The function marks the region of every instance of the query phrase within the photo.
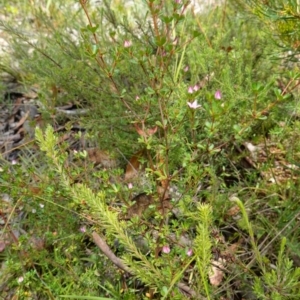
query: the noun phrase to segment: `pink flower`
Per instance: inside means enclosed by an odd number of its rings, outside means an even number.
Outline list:
[[[136,97],[135,97],[136,102],[137,101],[141,98],[137,95]]]
[[[185,66],[183,70],[185,72],[187,72],[189,70],[189,66]]]
[[[198,101],[196,99],[195,101],[191,103],[192,102],[187,102],[188,106],[192,109],[196,109],[202,106],[196,102]]]
[[[192,256],[193,252],[192,249],[189,248],[186,253],[188,257],[189,256]]]
[[[214,98],[218,100],[222,99],[222,94],[220,90],[217,90],[215,93],[214,97],[216,97]]]
[[[162,252],[166,254],[169,254],[171,250],[170,249],[169,245],[164,245],[162,249]]]
[[[124,47],[127,48],[132,46],[132,41],[128,40],[125,40],[124,43]]]
[[[133,188],[133,184],[132,183],[128,183],[128,189],[132,189]]]
[[[193,89],[195,92],[199,90],[200,88],[200,86],[196,84],[193,88]]]
[[[194,91],[193,87],[191,85],[188,89],[188,93],[192,94]]]
[[[85,233],[86,231],[86,227],[85,226],[81,226],[79,229],[80,232]]]
[[[197,85],[191,86],[189,86],[188,91],[188,93],[192,94],[193,93],[199,90],[200,88],[200,86],[196,84]]]

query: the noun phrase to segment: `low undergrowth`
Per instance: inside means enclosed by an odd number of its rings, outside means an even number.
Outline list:
[[[35,88],[37,95],[33,102],[41,114],[29,122],[24,134],[25,142],[10,151],[18,151],[17,164],[1,159],[1,187],[3,198],[1,212],[3,220],[1,258],[2,262],[0,291],[5,299],[103,299],[299,299],[299,207],[298,202],[299,168],[298,73],[297,62],[290,61],[278,44],[283,43],[287,47],[295,44],[295,40],[277,39],[262,19],[254,17],[250,8],[236,2],[226,2],[202,13],[195,13],[187,1],[138,1],[135,5],[119,1],[98,5],[82,0],[75,4],[68,1],[39,2],[23,7],[29,17],[24,18],[16,4],[5,4],[6,14],[12,13],[25,24],[22,30],[7,20],[0,25],[10,36],[11,53],[7,58],[19,63],[7,65],[4,69],[17,78],[29,91]],[[26,131],[29,127],[36,131],[33,135]]]

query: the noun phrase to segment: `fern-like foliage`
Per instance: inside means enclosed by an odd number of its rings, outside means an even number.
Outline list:
[[[198,208],[199,218],[201,222],[197,225],[197,235],[194,241],[195,249],[196,262],[198,271],[200,274],[202,282],[203,287],[209,300],[209,295],[208,276],[210,269],[212,255],[211,257],[211,253],[212,243],[210,237],[210,227],[212,223],[212,209],[210,205],[206,204],[201,204]]]
[[[163,284],[165,280],[160,270],[153,265],[144,254],[142,254],[126,231],[126,224],[123,222],[118,220],[118,214],[110,210],[107,204],[105,191],[101,191],[96,194],[88,187],[83,184],[76,184],[72,185],[63,167],[63,163],[65,156],[63,153],[61,156],[57,148],[58,138],[54,133],[53,128],[49,125],[46,129],[44,135],[41,129],[37,128],[36,133],[36,139],[40,146],[41,150],[45,152],[49,160],[50,167],[54,168],[61,179],[62,186],[69,191],[71,197],[75,204],[79,205],[83,199],[87,204],[89,209],[89,212],[98,223],[103,230],[105,230],[107,236],[111,236],[118,240],[121,245],[125,248],[127,253],[124,257],[123,261],[130,271],[133,274],[148,285],[158,286]]]

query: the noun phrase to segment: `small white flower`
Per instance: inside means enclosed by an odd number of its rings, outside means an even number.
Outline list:
[[[22,283],[24,281],[24,277],[22,276],[17,279],[18,283]]]
[[[192,102],[187,102],[188,106],[192,109],[196,109],[202,106],[196,102],[198,101],[196,99],[195,101],[191,103]]]

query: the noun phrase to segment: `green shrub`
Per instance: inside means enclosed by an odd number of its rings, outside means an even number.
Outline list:
[[[253,21],[234,11],[231,6],[221,6],[203,14],[194,15],[185,1],[146,1],[128,11],[120,3],[112,7],[105,0],[102,7],[90,5],[82,0],[75,13],[70,16],[67,10],[73,3],[48,2],[49,6],[43,9],[36,6],[31,7],[36,40],[7,24],[3,24],[13,38],[12,45],[19,62],[21,78],[28,87],[36,83],[39,88],[39,103],[45,122],[52,124],[36,130],[36,140],[46,158],[31,159],[24,165],[31,166],[31,175],[39,171],[41,195],[31,194],[24,199],[28,213],[40,198],[46,206],[33,219],[29,214],[22,225],[40,229],[36,236],[44,236],[51,247],[36,253],[34,249],[25,249],[31,254],[28,265],[24,263],[25,275],[21,275],[18,257],[30,243],[30,236],[21,236],[17,249],[9,250],[10,263],[7,270],[25,278],[23,286],[11,281],[22,297],[29,291],[34,291],[38,297],[79,296],[107,296],[128,299],[152,297],[159,299],[183,299],[187,296],[198,298],[216,299],[222,296],[262,297],[263,287],[267,286],[270,297],[279,296],[273,291],[278,287],[272,265],[274,258],[262,251],[261,237],[279,256],[275,260],[282,275],[290,278],[292,283],[286,288],[285,295],[298,296],[298,270],[284,254],[285,239],[279,250],[274,244],[281,232],[286,231],[283,218],[278,221],[256,216],[261,211],[271,211],[278,217],[278,207],[282,208],[280,187],[269,188],[259,175],[240,171],[238,149],[250,140],[259,143],[266,140],[266,136],[275,136],[279,129],[278,125],[295,96],[278,87],[277,80],[288,79],[287,86],[298,78],[298,72],[285,74],[279,62],[271,59],[274,45],[259,21]],[[74,124],[86,130],[75,135],[74,140],[78,142],[84,137],[86,143],[108,151],[117,159],[118,168],[97,169],[88,161],[85,149],[78,152],[60,141],[66,132],[70,133]],[[144,154],[140,158],[145,169],[135,181],[126,180],[123,169],[137,152]],[[82,114],[71,117],[59,115],[56,108],[70,102],[76,104]],[[119,255],[118,266],[132,276],[124,279],[112,265],[113,255],[105,253],[103,243]],[[110,260],[98,254],[94,244],[83,240],[83,235],[77,231],[83,222],[87,233]],[[148,203],[142,211],[130,213],[140,195]],[[230,254],[226,249],[236,247],[244,250],[245,259],[238,259],[235,251]],[[232,219],[229,212],[234,202],[240,216],[239,220]],[[293,214],[287,205],[284,215],[297,222],[297,214]],[[24,173],[20,173],[12,182],[16,193],[20,185],[18,179]],[[256,200],[270,198],[266,207]],[[292,249],[298,244],[293,240],[286,243]],[[57,133],[60,124],[64,125],[64,133]],[[30,180],[25,181],[25,191],[30,185]],[[178,191],[178,195],[171,194],[171,189]],[[260,172],[271,160],[265,165],[255,171]],[[125,287],[123,296],[121,282]],[[52,258],[46,260],[49,252]]]

